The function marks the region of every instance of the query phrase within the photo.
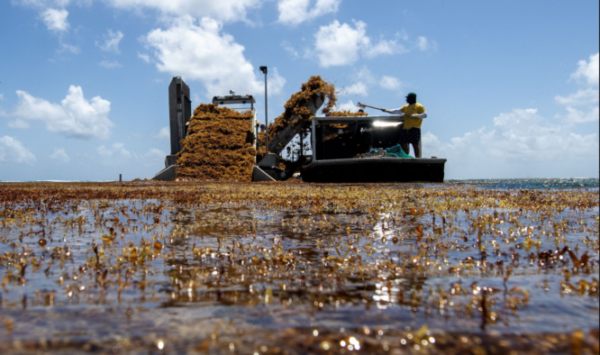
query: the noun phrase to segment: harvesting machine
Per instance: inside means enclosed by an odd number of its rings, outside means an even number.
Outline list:
[[[280,157],[284,151],[289,150],[289,145],[295,137],[308,131],[308,154],[299,156],[300,178],[306,182],[409,182],[413,181],[428,182],[443,182],[446,159],[431,157],[399,158],[386,154],[383,148],[397,145],[404,118],[397,116],[322,117],[314,116],[325,101],[325,95],[317,92],[306,104],[313,118],[309,124],[299,124],[299,117],[292,117],[290,124],[278,133],[268,144],[268,152],[253,168],[252,181],[278,181],[288,179],[292,175],[279,167]],[[171,135],[171,155],[166,156],[165,163],[166,167],[154,177],[154,180],[172,181],[178,178],[178,169],[176,155],[181,149],[181,140],[185,138],[191,114],[191,105],[189,88],[180,77],[175,77],[169,88],[170,123]],[[233,93],[232,95],[213,98],[213,104],[227,106],[239,104],[248,105],[254,116],[250,123],[254,138],[258,136],[258,122],[254,108],[255,100],[252,96],[240,96]]]

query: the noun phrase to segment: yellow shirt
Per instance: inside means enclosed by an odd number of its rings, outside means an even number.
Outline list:
[[[414,103],[416,104],[408,105],[408,104],[399,109],[399,110],[405,114],[405,119],[403,127],[405,129],[417,128],[421,128],[421,126],[423,119],[419,118],[414,118],[410,116],[414,114],[419,114],[426,113],[424,106],[419,103]]]

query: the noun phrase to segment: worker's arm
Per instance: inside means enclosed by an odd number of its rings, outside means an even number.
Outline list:
[[[398,115],[402,117],[405,115],[404,112],[401,111],[401,109],[394,109],[390,110],[384,109],[382,111],[387,113],[394,114]]]
[[[427,118],[427,114],[425,108],[421,105],[417,103],[416,106],[416,112],[411,115],[412,118],[416,118],[423,119]]]

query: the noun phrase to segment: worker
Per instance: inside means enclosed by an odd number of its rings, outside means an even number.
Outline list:
[[[405,153],[409,155],[409,144],[411,144],[416,158],[421,157],[420,145],[419,145],[421,138],[421,126],[423,119],[427,118],[427,114],[424,106],[417,102],[417,94],[412,92],[406,96],[407,105],[397,109],[390,110],[382,109],[383,112],[400,115],[401,117],[405,117],[404,123],[400,135],[400,144]]]

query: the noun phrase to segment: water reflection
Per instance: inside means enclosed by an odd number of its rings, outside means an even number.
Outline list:
[[[380,327],[388,329],[420,328],[457,329],[474,332],[484,329],[533,332],[556,331],[555,318],[563,319],[560,329],[569,333],[574,327],[595,328],[598,322],[598,193],[517,192],[481,191],[465,187],[424,188],[346,187],[315,192],[301,185],[295,190],[296,199],[286,196],[290,191],[281,191],[271,197],[277,208],[248,196],[232,201],[180,202],[156,199],[117,199],[5,202],[0,216],[0,266],[3,312],[24,325],[0,336],[0,344],[16,334],[25,340],[40,333],[57,336],[51,329],[30,331],[25,325],[83,322],[80,338],[94,338],[95,333],[120,329],[131,337],[145,334],[125,329],[138,321],[142,329],[174,330],[175,314],[189,325],[206,320],[235,321],[237,327],[254,326],[264,330],[322,328],[319,336],[340,328]],[[125,323],[103,319],[98,324],[73,313],[74,308],[92,313],[111,310],[124,317]],[[40,310],[58,310],[55,320],[43,321]],[[348,335],[344,348],[362,346],[361,339],[352,344]]]

